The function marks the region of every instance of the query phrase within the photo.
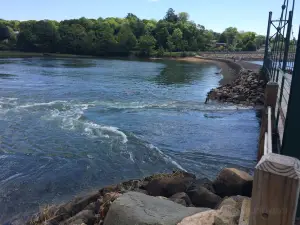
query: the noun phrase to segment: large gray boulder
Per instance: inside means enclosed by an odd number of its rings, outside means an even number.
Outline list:
[[[113,202],[104,221],[104,225],[167,225],[173,225],[178,223],[184,218],[197,213],[207,211],[207,208],[199,208],[185,207],[169,200],[159,198],[146,195],[141,193],[133,192],[129,192],[124,194]]]
[[[220,203],[222,199],[217,195],[211,192],[204,187],[198,187],[198,188],[188,191],[187,193],[191,200],[194,206],[201,207],[214,208]]]
[[[243,196],[251,197],[252,189],[253,177],[251,176],[247,173],[234,168],[226,168],[221,171],[216,179],[213,183],[214,189],[215,189],[215,193],[221,197],[232,196],[240,195]]]

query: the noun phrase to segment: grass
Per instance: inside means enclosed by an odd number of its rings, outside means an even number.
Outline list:
[[[35,57],[48,57],[65,58],[90,58],[94,56],[80,55],[65,54],[55,53],[43,53],[29,52],[11,51],[0,51],[0,58],[18,58]]]

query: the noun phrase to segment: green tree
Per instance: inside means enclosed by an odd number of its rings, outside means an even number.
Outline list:
[[[178,19],[179,21],[184,23],[188,21],[189,19],[189,14],[186,12],[180,12],[178,15]]]
[[[54,22],[47,20],[43,20],[35,23],[34,27],[33,32],[34,33],[36,38],[35,43],[34,43],[38,51],[45,52],[55,52],[56,50],[57,45],[60,39],[58,28],[55,24]]]
[[[266,37],[262,35],[257,35],[255,38],[256,48],[258,49],[262,47],[262,45],[266,44],[265,43]]]
[[[248,41],[245,46],[243,50],[248,51],[256,51],[256,45],[254,41]]]
[[[176,28],[173,33],[172,36],[172,42],[173,42],[175,47],[175,51],[180,51],[182,48],[182,39],[183,35],[182,31],[178,28]]]
[[[173,23],[177,23],[178,21],[178,17],[175,13],[174,9],[170,8],[167,12],[165,17],[164,19],[168,22]]]
[[[154,37],[150,35],[145,35],[140,37],[138,46],[140,51],[141,55],[146,56],[150,56],[153,51],[155,47],[156,43],[156,41]]]
[[[155,31],[154,29],[155,36],[157,40],[158,46],[160,47],[167,48],[167,43],[169,35],[170,35],[168,29],[168,23],[164,21],[159,21],[156,26]]]
[[[170,52],[174,51],[175,50],[175,46],[172,40],[172,36],[169,36],[167,39],[167,47]]]
[[[135,36],[128,25],[123,25],[120,30],[117,37],[118,47],[118,52],[122,54],[120,55],[128,55],[131,50],[133,50],[137,43],[137,40]]]

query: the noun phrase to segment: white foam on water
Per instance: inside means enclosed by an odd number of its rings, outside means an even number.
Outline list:
[[[94,106],[94,104],[75,104],[68,102],[62,102],[67,106],[65,110],[60,110],[56,109],[50,110],[50,115],[42,117],[45,119],[50,120],[61,120],[61,126],[63,129],[72,130],[78,129],[82,131],[82,133],[89,137],[94,138],[112,138],[115,136],[120,136],[124,145],[128,140],[126,134],[119,130],[119,128],[111,126],[102,125],[89,121],[83,120],[81,119],[83,115],[85,110],[87,110],[90,106]]]
[[[17,173],[1,181],[3,183],[4,183],[17,177],[21,176],[23,173]]]
[[[157,147],[152,144],[146,144],[147,147],[151,149],[156,150],[164,159],[166,161],[171,163],[181,170],[187,172],[185,169],[174,160],[172,158],[165,154]]]
[[[164,108],[170,106],[175,103],[174,101],[170,102],[162,103],[154,103],[136,102],[112,102],[98,101],[94,101],[93,104],[95,104],[97,106],[103,106],[114,109],[135,109],[154,108]]]
[[[12,109],[17,105],[17,100],[18,100],[17,98],[1,97],[0,98],[0,115],[4,115]]]
[[[1,154],[0,159],[5,159],[9,156],[6,155],[2,155]]]
[[[68,102],[67,101],[55,100],[57,101],[53,101],[44,103],[28,103],[23,105],[19,105],[17,108],[28,108],[40,106],[51,106],[59,103],[63,104]]]
[[[149,109],[153,108],[164,109],[164,108],[171,109],[180,110],[203,111],[230,111],[251,109],[254,107],[248,106],[237,105],[223,104],[217,104],[213,103],[209,104],[203,104],[203,102],[193,101],[188,102],[174,101],[152,103],[138,102],[117,102],[97,101],[93,101],[95,102],[91,102],[96,106],[101,106],[112,109],[145,109],[149,108]]]

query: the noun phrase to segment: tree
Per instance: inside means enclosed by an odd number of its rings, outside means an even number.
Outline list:
[[[168,26],[167,22],[163,21],[159,21],[156,26],[155,30],[154,31],[157,42],[159,47],[167,48],[167,43],[169,35],[170,35],[168,30]]]
[[[167,47],[170,52],[174,51],[175,50],[175,46],[172,40],[172,38],[170,35],[167,39]]]
[[[227,44],[230,45],[235,46],[238,33],[238,32],[237,28],[231,27],[227,28],[226,28],[224,32],[227,38]]]
[[[105,23],[101,23],[97,25],[95,33],[96,38],[95,43],[95,54],[98,55],[104,56],[105,55],[113,55],[115,51],[116,44],[117,44],[114,34],[114,29],[109,26],[109,24]]]
[[[164,18],[167,22],[174,23],[178,22],[178,17],[175,13],[175,12],[171,7],[167,12],[165,18]]]
[[[265,43],[266,37],[262,35],[257,35],[255,39],[256,48],[258,49],[262,47],[262,45],[266,44]]]
[[[125,18],[110,17],[106,18],[90,19],[83,17],[76,19],[64,20],[60,22],[51,20],[45,20],[37,21],[31,20],[22,22],[14,20],[6,20],[0,19],[0,27],[6,27],[10,38],[1,42],[0,49],[39,52],[57,52],[73,54],[82,54],[108,56],[124,56],[128,55],[133,51],[138,52],[142,55],[148,55],[156,53],[163,56],[165,51],[204,51],[212,48],[212,43],[217,42],[222,42],[228,44],[227,48],[233,51],[238,50],[254,50],[262,47],[265,41],[265,37],[251,32],[239,32],[235,27],[228,27],[221,34],[207,29],[202,25],[190,21],[188,13],[180,12],[177,16],[174,10],[170,8],[163,19],[157,21],[153,19],[141,19],[129,12]]]
[[[86,37],[87,35],[85,31],[84,27],[78,24],[72,24],[71,26],[65,25],[60,26],[59,29],[60,40],[59,43],[59,52],[65,53],[78,54],[84,54],[86,46],[85,47]]]
[[[256,51],[256,46],[254,41],[248,41],[246,45],[243,50],[248,51]]]
[[[224,32],[220,35],[219,40],[219,42],[222,43],[227,43],[227,36],[225,32]]]
[[[141,55],[145,56],[149,56],[151,54],[155,47],[156,41],[154,37],[150,35],[143,35],[145,36],[141,36],[139,40],[139,48]]]
[[[118,52],[125,55],[128,55],[131,50],[136,46],[137,42],[137,40],[135,36],[128,25],[123,25],[120,30],[117,37],[118,47]]]
[[[0,24],[0,41],[7,39],[10,37],[10,33],[8,27],[5,26],[1,26]]]
[[[188,21],[189,19],[189,14],[186,12],[180,12],[178,15],[178,19],[179,21],[184,23]]]
[[[178,28],[176,28],[173,33],[172,36],[172,42],[173,42],[175,47],[175,51],[180,51],[182,48],[182,39],[183,35],[182,31]]]
[[[36,36],[35,45],[38,50],[38,51],[45,52],[55,52],[58,43],[60,38],[57,27],[56,28],[55,23],[54,23],[48,20],[37,21],[34,27],[33,32]]]

